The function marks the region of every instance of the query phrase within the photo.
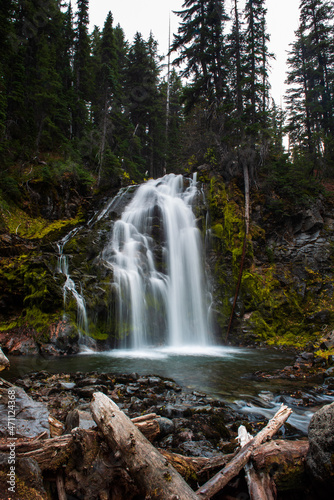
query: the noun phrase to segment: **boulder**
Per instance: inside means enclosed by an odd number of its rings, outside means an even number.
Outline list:
[[[8,359],[4,354],[0,346],[0,371],[5,370],[3,369],[9,368],[10,364],[9,360]]]
[[[334,331],[330,331],[326,336],[321,339],[322,341],[320,347],[321,349],[325,350],[329,350],[333,348],[334,348]]]
[[[312,479],[317,483],[319,483],[329,489],[334,487],[334,403],[332,403],[323,407],[313,415],[309,427],[308,435],[309,439],[309,451],[307,457],[307,466],[311,474]]]
[[[51,324],[48,332],[49,342],[47,343],[41,343],[40,347],[40,351],[42,355],[50,356],[69,355],[77,354],[79,351],[79,344],[78,346],[79,336],[77,330],[66,320],[61,320],[57,322],[52,324]]]
[[[37,344],[34,339],[36,332],[35,330],[27,328],[16,328],[1,332],[0,333],[0,342],[2,346],[3,351],[7,354],[14,356],[19,355],[27,356],[38,355],[39,352]]]
[[[1,380],[0,393],[0,437],[13,437],[17,438],[22,437],[36,437],[45,430],[50,437],[49,420],[48,422],[49,413],[45,404],[32,400],[25,392],[22,388],[13,385]]]

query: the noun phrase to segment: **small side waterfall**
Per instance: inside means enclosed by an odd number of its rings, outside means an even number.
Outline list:
[[[115,222],[111,238],[102,253],[102,257],[108,266],[112,266],[117,296],[118,329],[121,341],[120,347],[138,349],[161,344],[174,347],[189,345],[208,345],[210,341],[209,336],[208,315],[209,305],[207,301],[201,234],[197,227],[192,207],[195,198],[198,194],[196,177],[189,180],[189,186],[185,189],[183,176],[171,174],[160,179],[151,180],[139,187],[132,200],[123,213],[121,219]]]
[[[63,250],[65,245],[70,239],[73,236],[78,232],[79,228],[76,228],[66,235],[57,245],[58,249],[58,253],[57,272],[65,275],[66,280],[63,286],[64,310],[66,310],[66,303],[68,294],[72,295],[76,301],[77,307],[77,324],[79,333],[83,339],[83,331],[86,335],[89,333],[88,320],[87,316],[85,300],[82,294],[77,291],[75,284],[70,275],[69,271],[68,256],[64,254]]]

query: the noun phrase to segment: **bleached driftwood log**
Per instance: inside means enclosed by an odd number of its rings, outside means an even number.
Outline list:
[[[170,500],[175,499],[194,500],[198,498],[195,493],[187,484],[181,476],[141,433],[132,422],[118,407],[112,400],[102,393],[93,393],[93,399],[91,403],[91,409],[93,417],[111,449],[119,451],[119,457],[140,489],[143,495],[158,500]]]
[[[246,465],[255,449],[264,442],[272,437],[280,428],[291,414],[292,410],[283,405],[281,407],[272,419],[268,422],[267,426],[263,429],[250,441],[244,446],[226,467],[225,467],[212,478],[198,489],[196,493],[198,497],[205,500],[209,500],[213,495],[217,493],[234,477],[239,473],[242,468]]]
[[[276,488],[274,483],[267,472],[257,472],[254,468],[252,463],[248,462],[244,467],[246,480],[248,487],[249,495],[251,500],[275,500],[276,496]],[[240,426],[238,430],[238,440],[241,447],[244,447],[248,442],[252,440],[252,435],[248,433],[244,426]]]

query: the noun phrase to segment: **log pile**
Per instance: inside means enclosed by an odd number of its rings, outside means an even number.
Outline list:
[[[156,414],[150,414],[131,419],[124,414],[112,400],[101,392],[93,394],[91,405],[91,412],[98,429],[83,430],[77,427],[65,434],[50,438],[43,435],[33,439],[18,439],[16,443],[17,458],[35,459],[43,473],[53,474],[58,499],[65,499],[67,495],[80,494],[84,498],[94,498],[93,490],[97,471],[99,475],[99,492],[96,498],[117,499],[147,498],[159,500],[208,500],[221,490],[244,469],[248,485],[250,498],[258,500],[271,500],[275,498],[275,481],[280,479],[278,474],[269,476],[268,471],[279,470],[276,464],[304,463],[308,448],[308,441],[270,441],[291,414],[291,410],[283,405],[277,413],[255,437],[250,436],[243,428],[239,430],[240,450],[235,454],[225,455],[221,454],[211,458],[201,457],[187,457],[164,450],[158,450],[151,443],[159,432],[159,426]],[[202,485],[195,491],[189,484],[189,478],[195,478]],[[6,452],[6,440],[2,438],[0,442],[0,452]],[[75,460],[80,454],[80,466]]]

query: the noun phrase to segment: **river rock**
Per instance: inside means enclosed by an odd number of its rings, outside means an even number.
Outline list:
[[[174,432],[174,422],[171,420],[165,417],[158,417],[156,419],[159,425],[160,432],[159,434],[161,438],[162,438]]]
[[[9,360],[8,359],[4,354],[0,346],[0,371],[5,370],[3,369],[9,368],[10,364]]]
[[[48,420],[49,414],[46,405],[41,402],[34,401],[28,396],[22,388],[11,385],[2,380],[2,385],[0,388],[0,437],[36,437],[44,431],[50,436],[49,424]]]
[[[307,466],[313,478],[317,483],[321,483],[329,488],[334,488],[334,403],[323,407],[313,415],[309,427],[308,435],[309,437],[309,451],[307,457]]]

